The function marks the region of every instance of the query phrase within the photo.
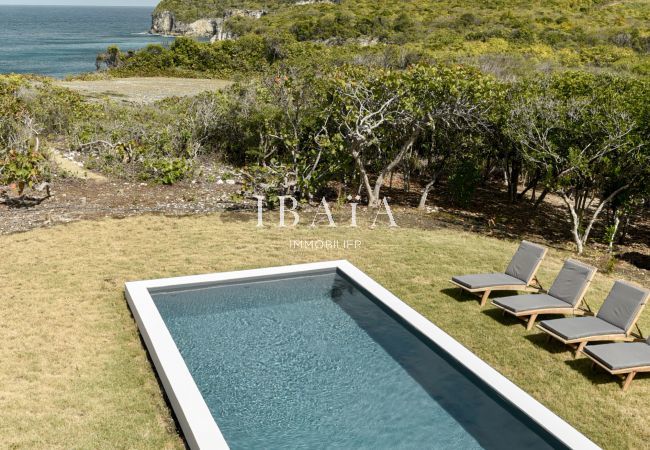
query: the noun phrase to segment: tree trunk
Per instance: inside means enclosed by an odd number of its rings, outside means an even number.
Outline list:
[[[362,182],[367,192],[369,197],[368,202],[370,206],[377,206],[377,197],[374,196],[374,190],[371,184],[367,173],[359,150],[352,150],[352,155],[358,167]]]
[[[428,195],[432,188],[435,186],[443,171],[443,169],[439,169],[434,173],[432,178],[430,182],[424,187],[421,195],[418,207],[421,210],[425,208]]]
[[[488,181],[493,171],[492,157],[488,157],[482,174],[481,183],[483,185],[487,184]]]
[[[605,205],[613,199],[617,195],[628,188],[629,184],[614,191],[606,198],[602,200],[592,216],[584,232],[580,235],[580,227],[582,219],[578,214],[576,210],[575,204],[579,202],[578,196],[573,203],[568,196],[563,192],[559,192],[569,211],[572,221],[572,233],[578,254],[582,254],[592,228],[603,209]]]
[[[584,248],[583,245],[583,241],[579,231],[580,224],[580,220],[576,211],[574,205],[569,198],[564,192],[559,192],[568,209],[570,214],[572,225],[572,230],[571,230],[574,241],[576,245],[576,250],[579,255],[583,253]]]
[[[526,185],[522,192],[518,193],[516,196],[518,201],[524,198],[525,194],[532,189],[531,201],[534,202],[535,200],[535,194],[536,188],[540,178],[539,175],[536,174]]]
[[[384,168],[378,176],[373,189],[371,188],[365,168],[363,169],[364,183],[365,184],[369,194],[369,207],[378,207],[379,205],[380,192],[382,187],[385,176],[394,170],[398,164],[402,161],[405,155],[410,151],[418,136],[418,132],[416,129],[410,137],[407,142],[405,142],[399,152],[386,168]]]
[[[517,199],[517,192],[519,181],[521,169],[521,163],[518,161],[513,161],[508,174],[507,181],[508,189],[508,193],[509,199],[511,203],[516,203]]]
[[[624,217],[623,226],[621,231],[619,234],[618,243],[619,245],[623,245],[625,244],[631,220],[631,215],[632,214],[628,213],[624,215]]]
[[[618,189],[613,192],[606,198],[602,200],[600,204],[594,213],[589,223],[584,232],[583,237],[583,244],[586,244],[588,238],[591,230],[596,220],[602,211],[605,205],[613,199],[620,193],[627,189],[630,186],[627,184]]]
[[[424,187],[424,188],[419,201],[418,209],[422,210],[425,209],[427,199],[430,191],[434,185],[436,180],[435,179],[431,181]]]
[[[380,206],[379,205],[380,193],[381,189],[383,186],[383,182],[384,178],[383,174],[380,174],[377,178],[373,189],[372,196],[373,201],[369,202],[369,206],[374,207]]]
[[[534,208],[538,208],[541,204],[547,195],[549,191],[549,189],[545,187],[540,195],[537,199],[534,204]]]
[[[613,253],[613,249],[614,243],[618,230],[620,223],[620,219],[618,213],[614,213],[614,221],[613,228],[609,237],[608,250],[610,254]]]

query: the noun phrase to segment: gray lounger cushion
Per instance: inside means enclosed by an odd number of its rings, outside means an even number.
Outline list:
[[[573,306],[566,302],[558,299],[546,294],[524,294],[493,299],[493,303],[515,313],[551,308],[566,308],[569,312],[573,310]]]
[[[647,298],[648,291],[637,286],[618,280],[614,285],[597,314],[597,317],[623,329],[626,330],[631,326],[635,317]]]
[[[595,345],[589,345],[585,348],[585,352],[600,362],[611,370],[627,369],[637,367],[650,366],[650,339],[646,342],[616,343],[611,343]]]
[[[505,272],[506,274],[523,281],[527,285],[531,280],[539,263],[544,257],[546,250],[544,247],[526,241],[522,241]]]
[[[493,273],[495,274],[478,274],[458,276],[451,277],[453,281],[469,289],[476,289],[507,285],[520,285],[525,288],[526,282],[505,274]]]
[[[529,294],[512,296],[494,299],[493,303],[515,313],[545,309],[566,308],[571,311],[577,304],[589,281],[595,272],[596,268],[582,264],[576,261],[571,260],[567,260],[549,290],[548,294]]]
[[[564,318],[542,321],[539,325],[566,340],[570,340],[593,336],[598,336],[614,334],[624,334],[625,330],[597,317],[576,317],[572,318]]]
[[[596,268],[588,266],[573,260],[566,260],[560,272],[554,281],[548,292],[549,295],[557,299],[562,300],[571,305],[576,306],[581,297],[581,295],[595,272]]]

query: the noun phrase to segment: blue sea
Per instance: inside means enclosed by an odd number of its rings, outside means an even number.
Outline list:
[[[0,73],[32,73],[61,78],[67,75],[95,71],[95,56],[111,45],[117,45],[123,50],[138,49],[154,43],[170,44],[172,38],[150,35],[146,32],[150,29],[152,8],[142,7],[90,7],[68,6],[8,6],[0,5]]]

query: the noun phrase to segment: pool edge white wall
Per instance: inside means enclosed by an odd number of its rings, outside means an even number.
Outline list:
[[[221,450],[229,448],[210,412],[174,341],[148,292],[148,288],[141,284],[126,283],[126,297],[157,373],[183,432],[186,441],[191,449]]]
[[[127,300],[155,367],[190,448],[195,449],[225,449],[229,448],[219,428],[211,414],[174,341],[157,309],[149,292],[150,288],[196,285],[234,280],[293,274],[323,270],[339,270],[345,274],[441,348],[462,365],[481,379],[498,393],[547,431],[570,448],[583,449],[599,449],[597,445],[478,357],[469,350],[349,262],[344,260],[191,276],[125,283],[125,288]]]

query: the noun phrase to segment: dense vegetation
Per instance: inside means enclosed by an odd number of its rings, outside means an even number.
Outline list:
[[[236,8],[263,8],[269,13],[258,20],[245,17],[232,17],[227,24],[236,35],[278,36],[299,42],[319,42],[342,47],[359,44],[377,47],[400,45],[403,52],[415,55],[425,55],[438,61],[471,63],[485,70],[516,74],[534,68],[545,70],[562,67],[610,68],[640,74],[650,74],[650,6],[646,0],[618,2],[583,0],[565,0],[524,2],[512,0],[479,1],[467,0],[461,2],[422,0],[342,0],[339,4],[325,3],[298,5],[288,0],[253,1],[215,0],[162,0],[156,11],[171,10],[182,20],[191,21],[203,17],[221,17],[224,11]]]
[[[581,253],[599,216],[606,215],[608,226],[602,237],[611,243],[623,233],[618,228],[648,206],[650,170],[650,82],[648,77],[650,8],[642,2],[605,3],[588,1],[521,3],[510,1],[456,4],[424,1],[323,3],[299,6],[287,1],[258,3],[164,0],[157,9],[171,9],[186,21],[235,7],[266,8],[269,13],[259,20],[234,16],[228,24],[238,38],[212,44],[179,37],[170,47],[152,46],[134,53],[111,48],[97,62],[109,66],[111,75],[156,75],[229,77],[239,82],[224,91],[137,107],[106,102],[86,103],[77,95],[40,81],[11,77],[2,79],[0,99],[3,103],[0,143],[3,166],[0,183],[18,182],[22,188],[48,178],[40,136],[63,135],[71,148],[82,155],[89,167],[118,177],[171,184],[201,175],[201,160],[222,161],[240,168],[246,178],[245,195],[265,194],[269,208],[277,205],[278,197],[290,194],[303,201],[362,194],[369,205],[378,205],[385,181],[399,173],[407,190],[420,190],[419,208],[426,208],[429,193],[442,182],[456,204],[469,204],[479,184],[505,179],[510,202],[530,202],[532,211],[552,192],[565,203],[571,235]]]
[[[47,152],[42,139],[49,134],[68,132],[73,123],[84,115],[85,105],[81,97],[66,90],[53,87],[49,80],[16,76],[0,76],[0,185],[15,184],[19,193],[30,187],[49,179],[50,166]]]
[[[266,9],[271,8],[275,9],[282,6],[293,2],[289,0],[254,1],[244,0],[163,0],[156,7],[155,12],[168,11],[172,11],[178,20],[185,22],[191,22],[203,18],[222,17],[226,11],[237,8],[258,9]]]
[[[599,216],[606,211],[610,225],[607,238],[611,243],[617,236],[618,226],[648,206],[650,172],[650,83],[635,78],[580,72],[565,72],[505,82],[471,67],[456,65],[414,65],[402,70],[346,65],[327,71],[288,69],[237,83],[230,89],[183,100],[173,99],[137,108],[108,103],[84,103],[74,94],[40,84],[34,93],[5,95],[25,104],[21,117],[35,117],[43,131],[65,134],[72,148],[84,155],[91,167],[119,177],[156,181],[169,184],[200,175],[201,158],[223,161],[241,168],[247,179],[244,195],[264,194],[271,208],[281,195],[291,195],[303,201],[360,194],[370,206],[380,203],[384,182],[395,173],[401,174],[409,186],[420,190],[420,208],[426,207],[427,195],[443,181],[456,204],[468,204],[480,183],[505,179],[511,202],[528,201],[533,209],[553,192],[565,202],[568,222],[578,251],[582,251]],[[20,154],[31,155],[29,139],[19,154],[10,146],[9,160]],[[12,173],[11,165],[5,166],[4,177]]]

